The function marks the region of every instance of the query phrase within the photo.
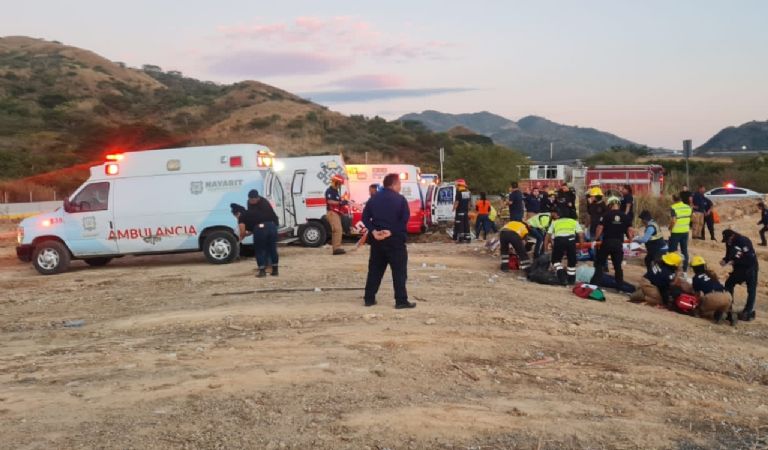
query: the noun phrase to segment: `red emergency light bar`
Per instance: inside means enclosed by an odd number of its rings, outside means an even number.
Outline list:
[[[108,175],[117,175],[119,172],[119,165],[115,163],[110,163],[105,165],[105,174]]]
[[[111,161],[119,161],[123,159],[125,155],[121,154],[109,154],[107,155],[106,156],[106,160]]]
[[[732,182],[728,182],[723,186],[728,189],[733,189],[735,186],[736,185]]]

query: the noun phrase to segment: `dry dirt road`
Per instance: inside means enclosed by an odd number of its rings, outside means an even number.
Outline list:
[[[447,243],[410,244],[409,290],[418,307],[404,312],[393,309],[391,285],[386,281],[377,306],[364,309],[359,291],[226,295],[220,293],[283,287],[362,287],[365,278],[367,250],[333,258],[325,249],[282,248],[281,276],[256,280],[252,260],[220,267],[205,264],[201,255],[125,258],[99,269],[79,263],[68,273],[44,278],[14,258],[12,241],[0,245],[0,448],[27,449],[80,448],[161,449],[221,448],[416,449],[588,448],[627,449],[744,449],[768,447],[768,327],[767,270],[762,270],[756,321],[731,327],[626,302],[625,296],[609,293],[605,303],[579,299],[563,288],[539,286],[497,271],[497,260],[485,254],[479,244],[460,246]],[[694,243],[695,252],[716,261],[722,255],[721,243]],[[636,282],[641,272],[638,262],[630,262],[628,279]],[[68,320],[85,320],[82,328],[63,327]],[[738,288],[739,307],[744,302],[744,289]]]

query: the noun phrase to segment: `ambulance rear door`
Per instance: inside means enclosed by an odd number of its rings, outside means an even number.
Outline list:
[[[433,201],[433,209],[432,214],[436,222],[446,222],[453,221],[454,219],[453,205],[455,197],[455,185],[451,184],[445,184],[439,186],[435,189],[435,193]]]

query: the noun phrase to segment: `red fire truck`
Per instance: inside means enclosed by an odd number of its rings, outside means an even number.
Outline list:
[[[598,165],[593,168],[589,168],[586,173],[585,185],[588,187],[593,180],[597,180],[604,191],[609,190],[613,190],[618,191],[623,185],[630,185],[634,195],[645,195],[656,196],[661,195],[663,191],[664,171],[662,166],[658,165]]]

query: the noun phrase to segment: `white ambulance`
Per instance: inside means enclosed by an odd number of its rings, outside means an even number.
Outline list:
[[[326,243],[331,231],[329,223],[323,217],[326,213],[327,206],[325,198],[325,191],[330,185],[332,175],[343,175],[346,179],[346,170],[342,156],[338,155],[323,156],[290,157],[277,159],[274,166],[274,171],[286,190],[285,202],[286,227],[293,227],[292,233],[304,246],[313,247],[319,247]],[[342,196],[347,192],[346,184],[342,189]]]
[[[23,261],[31,261],[40,274],[55,274],[67,270],[71,259],[80,259],[92,266],[103,266],[116,257],[127,255],[142,255],[202,251],[209,263],[220,264],[232,262],[239,254],[238,224],[230,209],[230,203],[246,204],[248,191],[255,189],[273,202],[276,212],[285,216],[281,182],[274,177],[267,187],[265,180],[272,173],[273,155],[267,147],[253,144],[239,144],[131,152],[107,156],[107,163],[92,167],[89,179],[56,211],[26,219],[19,225],[17,255]]]

